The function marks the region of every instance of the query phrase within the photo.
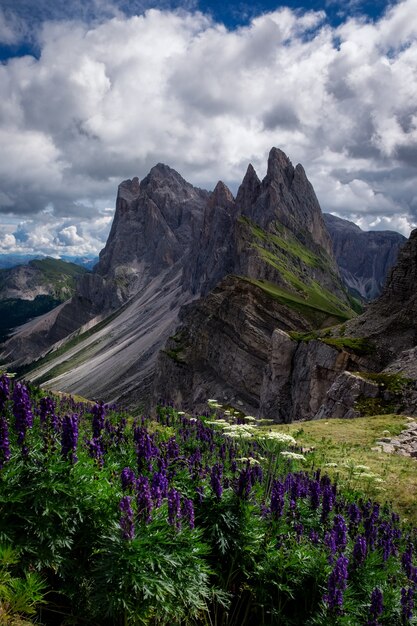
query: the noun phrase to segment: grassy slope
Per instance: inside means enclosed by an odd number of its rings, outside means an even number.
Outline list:
[[[318,312],[334,317],[336,321],[344,321],[356,315],[354,310],[305,272],[305,267],[333,274],[332,262],[324,250],[319,252],[315,253],[301,243],[291,232],[278,222],[274,224],[275,233],[265,231],[246,218],[241,218],[241,222],[248,227],[253,239],[252,247],[257,251],[261,259],[279,272],[287,289],[262,280],[247,279],[256,284],[272,297],[303,314],[316,320]]]
[[[387,500],[393,503],[394,507],[413,523],[417,523],[417,501],[415,497],[417,490],[417,460],[395,454],[389,454],[372,450],[376,442],[382,437],[399,435],[408,421],[403,415],[384,415],[364,418],[357,418],[350,420],[337,419],[306,422],[272,426],[273,430],[290,433],[294,436],[299,444],[306,447],[314,447],[314,452],[308,455],[316,467],[322,467],[329,463],[336,463],[338,467],[324,467],[325,471],[351,487],[381,501]],[[354,470],[357,465],[369,466],[369,471],[363,471],[361,478],[359,470]],[[374,473],[375,478],[366,476]]]

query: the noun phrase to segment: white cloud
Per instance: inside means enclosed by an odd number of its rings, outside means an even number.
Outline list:
[[[0,168],[0,212],[30,217],[33,221],[32,245],[81,248],[92,240],[102,217],[101,209],[113,199],[119,180],[146,173],[157,161],[167,162],[192,183],[212,188],[220,177],[236,189],[250,160],[263,176],[266,156],[272,144],[282,148],[294,162],[303,162],[324,210],[360,216],[370,224],[396,224],[403,230],[414,223],[417,212],[417,19],[417,0],[405,0],[392,7],[378,22],[350,19],[336,29],[328,25],[322,12],[297,13],[286,8],[255,18],[250,25],[231,32],[202,14],[151,10],[140,16],[126,18],[116,11],[116,17],[90,27],[78,22],[46,23],[42,31],[40,60],[27,57],[12,60],[0,67],[0,139],[4,147]],[[48,205],[54,227],[48,228],[42,213]],[[104,231],[90,245],[98,246]]]

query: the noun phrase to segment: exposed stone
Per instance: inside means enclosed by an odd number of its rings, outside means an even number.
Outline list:
[[[365,232],[353,223],[330,214],[323,214],[324,220],[331,237],[334,252],[343,280],[353,293],[366,300],[372,300],[379,295],[387,278],[388,272],[396,263],[399,251],[406,241],[405,237],[399,233],[391,231],[373,231]]]
[[[363,396],[370,398],[374,398],[378,396],[379,390],[378,385],[359,376],[346,371],[337,377],[335,381],[328,391],[324,402],[315,415],[316,420],[330,417],[337,418],[351,418],[360,415],[355,408],[355,404],[358,399]]]

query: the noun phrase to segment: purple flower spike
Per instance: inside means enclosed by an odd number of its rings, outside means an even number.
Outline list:
[[[31,408],[31,402],[27,388],[24,384],[17,382],[14,387],[13,398],[14,405],[13,409],[15,418],[15,429],[17,433],[17,443],[22,446],[22,450],[26,450],[24,444],[27,430],[33,426],[33,416]]]
[[[410,586],[409,588],[401,588],[401,606],[403,623],[408,625],[411,621],[413,616],[414,602],[414,594],[413,590]]]
[[[367,622],[366,626],[380,626],[378,619],[382,614],[384,606],[383,603],[383,594],[379,588],[375,588],[372,592],[371,597],[371,604],[369,614],[370,614],[370,618]]]
[[[133,470],[129,467],[125,467],[122,471],[121,473],[121,477],[122,491],[126,491],[134,486],[135,479],[135,475]]]
[[[0,471],[6,462],[10,460],[11,453],[10,448],[9,434],[7,421],[5,416],[0,413]]]
[[[180,497],[180,493],[173,488],[168,491],[168,521],[170,525],[175,526],[178,530],[181,526],[181,514]]]
[[[223,473],[223,466],[220,464],[214,464],[211,470],[211,475],[210,482],[214,493],[219,500],[222,495],[223,490],[221,481]]]
[[[10,397],[10,381],[9,377],[4,374],[0,376],[0,414],[4,412],[6,404]]]
[[[122,532],[124,540],[131,540],[135,537],[134,516],[133,511],[131,505],[131,497],[125,495],[121,500],[119,506],[120,510],[122,511],[122,515],[120,519],[120,525]]]
[[[341,614],[343,605],[343,594],[347,585],[348,571],[347,569],[349,561],[343,554],[338,559],[333,570],[330,575],[328,581],[328,590],[323,599],[327,605],[330,612],[337,614]]]
[[[77,459],[76,451],[78,440],[78,416],[75,413],[71,416],[65,416],[63,420],[61,443],[61,451],[62,455],[65,459],[70,458],[72,463],[76,463]]]
[[[365,537],[361,536],[358,536],[354,545],[353,552],[353,560],[355,565],[357,566],[361,565],[364,561],[366,557],[367,553],[367,543]]]
[[[93,417],[92,421],[93,439],[97,439],[99,438],[104,427],[106,411],[106,405],[102,402],[98,402],[92,409],[92,413]]]
[[[278,480],[274,480],[271,493],[271,514],[276,518],[282,517],[284,507],[284,503],[285,485]]]
[[[138,512],[139,517],[147,523],[151,522],[152,516],[153,504],[149,482],[148,478],[144,476],[139,476],[136,481],[137,502]]]
[[[183,501],[181,508],[181,513],[183,518],[188,521],[190,528],[193,529],[195,525],[194,510],[193,500],[185,498]]]

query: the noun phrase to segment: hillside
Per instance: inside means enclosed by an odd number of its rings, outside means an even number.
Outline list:
[[[44,259],[32,259],[27,264],[5,269],[0,269],[0,341],[6,337],[9,330],[49,311],[72,296],[75,291],[78,279],[87,271],[78,265],[66,262],[59,259],[46,258]]]

